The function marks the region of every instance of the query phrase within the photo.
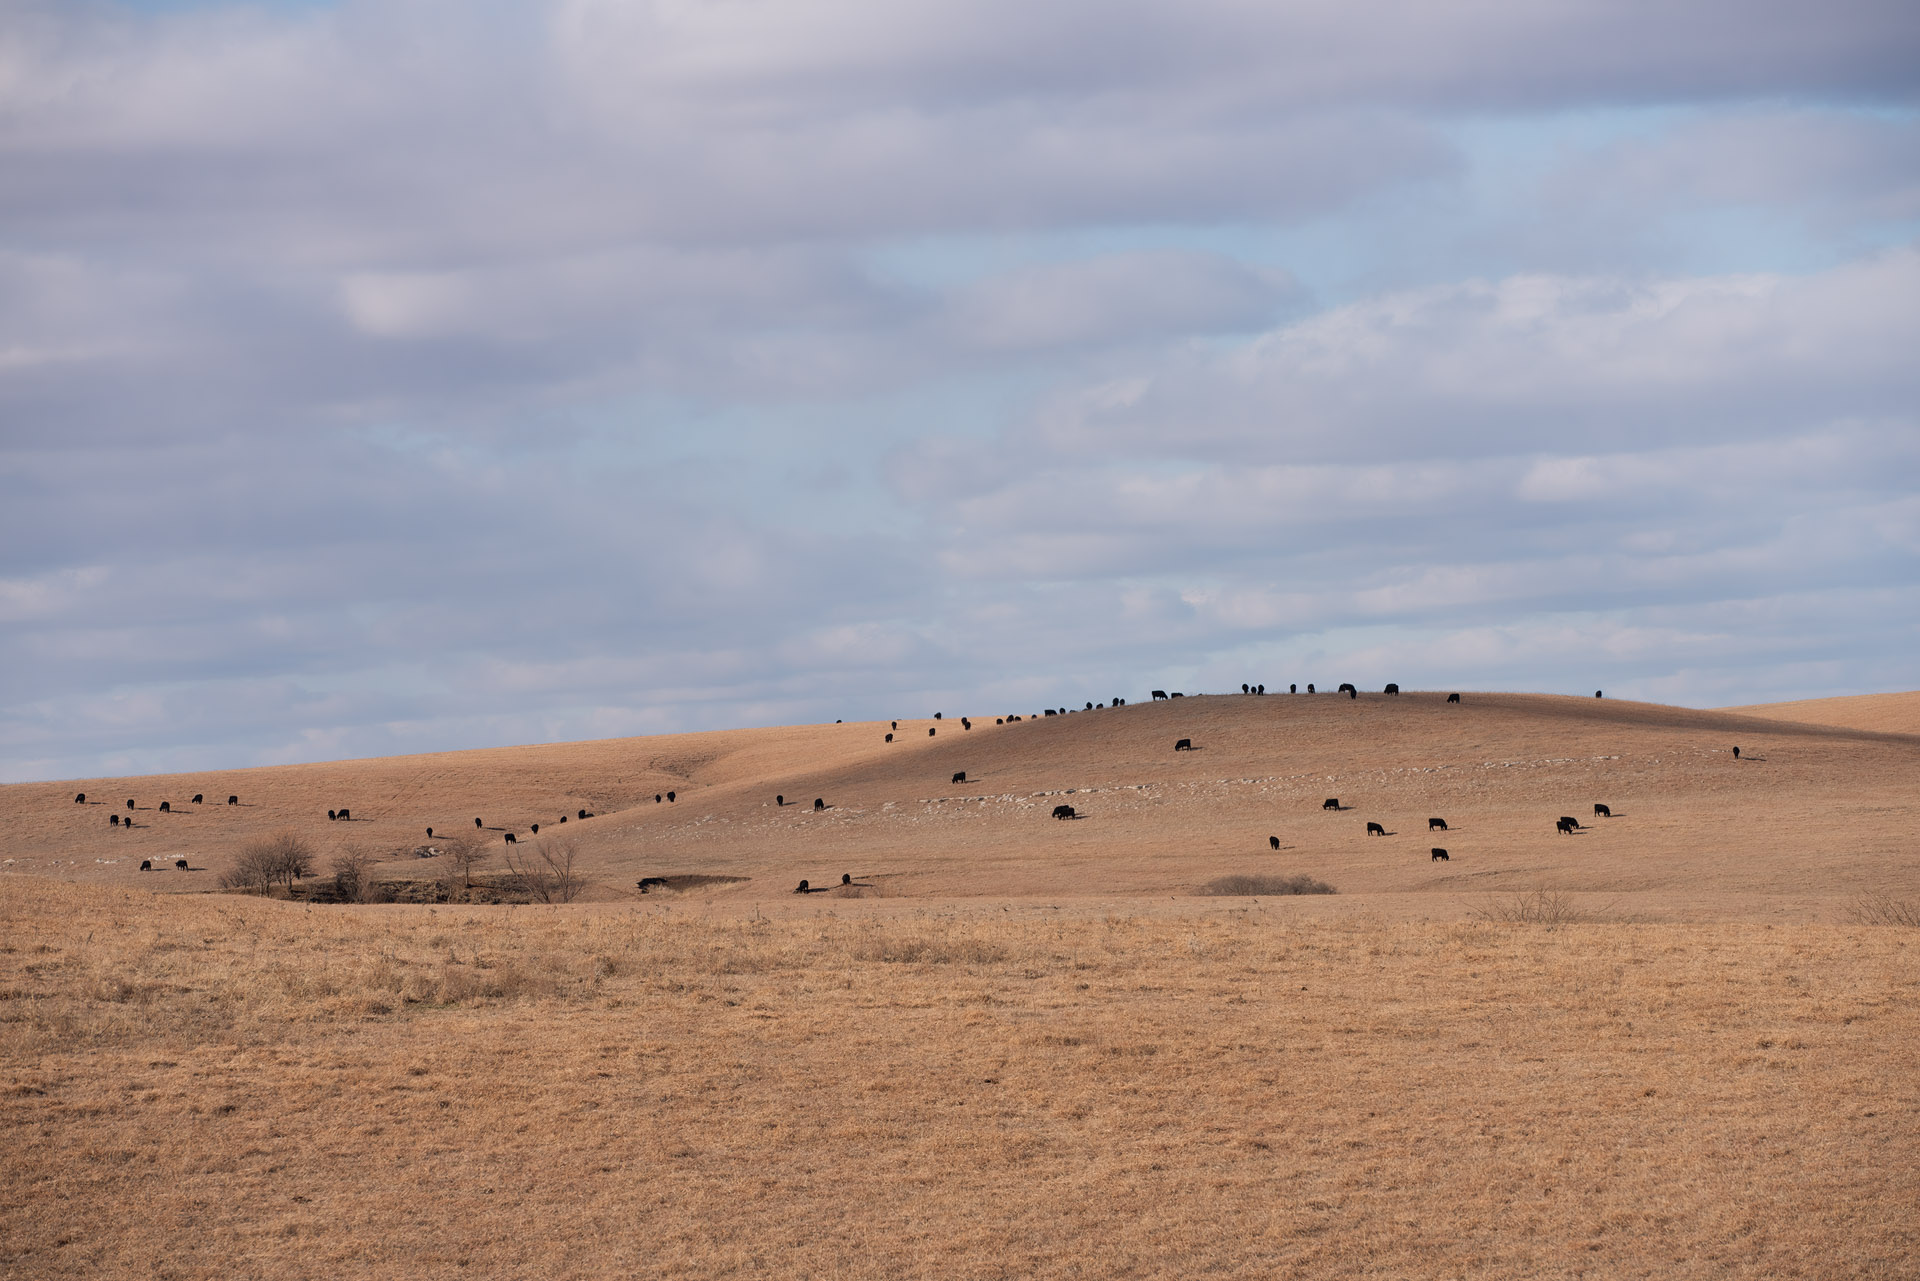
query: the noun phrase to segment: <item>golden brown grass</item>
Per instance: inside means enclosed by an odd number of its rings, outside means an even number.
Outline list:
[[[12,1277],[1166,1277],[1910,1277],[1920,1241],[1920,934],[1906,928],[1827,924],[1523,924],[1386,921],[1335,899],[1183,899],[1154,913],[988,902],[946,907],[786,898],[764,912],[702,916],[684,900],[593,908],[319,908],[247,898],[169,897],[15,877],[0,882],[1,1275]]]

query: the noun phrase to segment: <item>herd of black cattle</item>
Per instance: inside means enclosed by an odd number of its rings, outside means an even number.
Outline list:
[[[1557,833],[1572,835],[1586,829],[1574,816],[1559,816],[1555,825]],[[1059,821],[1084,818],[1073,805],[1061,803],[1052,808],[1051,817]],[[131,813],[124,820],[117,812],[109,816],[110,826],[130,830],[135,826]],[[1116,697],[1108,704],[1086,703],[1085,711],[1124,707],[1126,700]],[[1183,693],[1152,690],[1152,701],[1169,701],[1186,697]],[[1366,836],[1391,836],[1382,823],[1366,822]],[[349,808],[326,811],[329,821],[352,821]],[[1242,683],[1241,690],[1244,695],[1264,696],[1266,686]],[[1430,861],[1450,861],[1449,851],[1440,847],[1430,847]],[[1192,738],[1177,738],[1172,749],[1176,752],[1195,750]],[[1428,832],[1449,830],[1445,818],[1429,817]],[[671,791],[654,795],[655,804],[676,802],[678,793]],[[1337,798],[1326,798],[1321,809],[1339,812],[1345,808]],[[1612,817],[1609,805],[1596,802],[1593,807],[1594,817]],[[1047,708],[1039,716],[1071,715],[1072,708]],[[1017,723],[1026,718],[1016,714],[996,718],[995,725]],[[1336,691],[1357,700],[1357,688],[1345,682]],[[816,813],[829,808],[824,798],[816,797],[811,807]],[[1397,697],[1401,691],[1396,683],[1387,683],[1382,692]],[[955,772],[950,779],[954,785],[967,782],[966,771]],[[1278,836],[1269,836],[1269,849],[1277,851],[1282,847]],[[596,816],[582,807],[574,817],[583,821]],[[796,893],[820,892],[803,880]],[[161,801],[156,808],[159,813],[171,813],[170,801]],[[1445,702],[1456,705],[1462,701],[1459,693],[1449,693]],[[505,844],[517,844],[517,833],[505,831]],[[175,860],[177,870],[190,870],[187,859]],[[960,717],[963,730],[972,730],[971,718]],[[83,791],[75,796],[75,803],[87,804],[87,795]],[[228,795],[227,806],[240,805],[238,795]],[[197,793],[190,799],[195,806],[203,803],[204,794]],[[140,871],[152,870],[151,860],[142,860]],[[485,829],[483,818],[474,817],[475,829]],[[776,807],[785,807],[785,796],[776,795]],[[128,811],[137,810],[134,798],[126,801]],[[529,830],[537,836],[541,826],[534,822]],[[1737,746],[1732,749],[1733,758],[1740,759],[1741,752]],[[425,828],[428,839],[434,838],[434,827]],[[887,732],[884,741],[894,742],[894,732]],[[891,721],[891,731],[898,731],[899,721]],[[557,822],[567,824],[569,816],[562,814]],[[1306,688],[1310,695],[1317,691],[1311,682]],[[1289,685],[1289,693],[1297,693],[1298,685]],[[933,719],[943,720],[943,713],[935,712]],[[936,728],[929,727],[929,737],[936,735]],[[842,884],[850,884],[850,878],[843,876]]]

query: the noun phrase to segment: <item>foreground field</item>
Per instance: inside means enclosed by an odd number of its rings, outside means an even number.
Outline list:
[[[1862,925],[1413,923],[1384,920],[1344,899],[1186,900],[1154,911],[982,902],[940,908],[790,897],[767,914],[700,916],[683,903],[573,908],[311,908],[259,900],[162,896],[13,876],[0,890],[0,1123],[5,1129],[0,1275],[188,1277],[1129,1277],[1210,1275],[1352,1277],[1912,1277],[1920,1230],[1920,933]]]

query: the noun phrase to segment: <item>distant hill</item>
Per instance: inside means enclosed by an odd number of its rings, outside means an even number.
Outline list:
[[[1813,724],[1888,733],[1920,734],[1920,690],[1735,707],[1720,709],[1729,712]]]

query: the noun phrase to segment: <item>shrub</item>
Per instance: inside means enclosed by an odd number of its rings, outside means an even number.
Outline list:
[[[1268,896],[1334,894],[1338,891],[1329,884],[1305,875],[1285,876],[1261,875],[1230,875],[1215,879],[1200,887],[1195,893],[1206,896]]]
[[[585,883],[574,874],[575,846],[573,841],[543,840],[531,844],[506,847],[505,860],[514,885],[533,901],[545,903],[570,903]]]
[[[1474,919],[1492,923],[1541,924],[1552,926],[1595,920],[1595,915],[1582,908],[1571,894],[1557,890],[1537,890],[1529,892],[1490,897],[1471,913]]]
[[[366,902],[371,898],[373,887],[371,869],[376,860],[371,851],[360,845],[348,845],[342,847],[331,863],[331,870],[334,876],[336,896],[343,902]]]
[[[264,893],[277,884],[284,884],[289,891],[300,877],[311,874],[314,861],[313,848],[292,831],[283,831],[244,845],[234,864],[219,877],[219,884],[222,888]]]
[[[1883,893],[1869,892],[1860,895],[1847,909],[1847,920],[1857,924],[1920,927],[1920,900],[1897,899]]]

